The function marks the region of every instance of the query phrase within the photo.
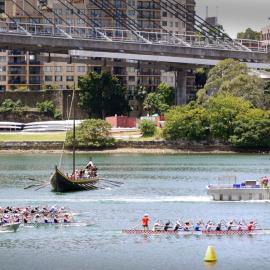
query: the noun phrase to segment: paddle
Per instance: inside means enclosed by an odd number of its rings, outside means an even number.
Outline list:
[[[49,183],[47,183],[45,184],[40,187],[34,190],[36,191],[46,187],[47,186],[51,184]]]
[[[39,186],[41,185],[33,184],[31,185],[30,185],[26,187],[24,187],[24,189],[28,189],[35,186]]]
[[[105,183],[109,184],[110,186],[116,186],[116,187],[120,187],[122,185],[111,183],[110,182],[104,181]],[[103,180],[102,180],[103,181]]]
[[[123,182],[115,181],[103,179],[100,179],[98,180],[103,181],[116,184],[120,185],[125,184]]]

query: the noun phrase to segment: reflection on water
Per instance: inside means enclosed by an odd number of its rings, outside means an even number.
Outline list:
[[[157,219],[164,221],[211,219],[255,219],[265,227],[270,228],[270,202],[214,202],[206,195],[205,186],[216,183],[219,175],[235,175],[240,179],[255,179],[265,175],[270,175],[270,157],[266,155],[101,155],[92,155],[102,177],[111,180],[121,181],[125,184],[118,188],[63,194],[52,193],[49,187],[36,191],[29,189],[25,190],[22,188],[31,184],[30,178],[45,180],[48,179],[59,159],[59,154],[27,154],[11,155],[0,155],[0,206],[49,205],[56,205],[69,207],[76,213],[75,218],[81,221],[93,222],[96,226],[84,227],[70,227],[20,228],[17,233],[0,233],[0,253],[1,269],[23,270],[36,269],[81,269],[103,269],[122,270],[153,269],[157,270],[172,269],[266,269],[270,264],[268,253],[270,235],[238,236],[220,236],[140,235],[123,235],[120,230],[137,227],[141,217],[146,211],[150,214],[151,225]],[[203,262],[207,245],[213,245],[217,251],[218,263],[211,268]],[[80,153],[77,160],[79,166],[85,165],[90,155]],[[66,155],[63,168],[68,171],[72,166],[72,155]]]

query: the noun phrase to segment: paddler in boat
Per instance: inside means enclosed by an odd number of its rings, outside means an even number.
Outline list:
[[[19,214],[15,214],[14,217],[14,223],[20,223],[20,215]]]
[[[219,222],[216,227],[216,231],[221,231],[222,226],[221,222]]]
[[[35,223],[41,223],[41,216],[38,214],[36,214],[35,219]]]
[[[205,228],[207,232],[208,231],[211,231],[214,227],[214,225],[212,221],[208,221]]]
[[[44,214],[44,223],[47,224],[49,223],[49,220],[47,214]]]
[[[173,230],[176,231],[180,230],[182,227],[182,225],[180,221],[178,220],[177,220]]]
[[[164,230],[164,231],[168,231],[168,229],[172,228],[171,223],[169,220],[165,223]]]
[[[190,231],[191,227],[192,227],[192,223],[189,221],[188,221],[184,223],[184,231]]]
[[[59,223],[58,215],[55,215],[53,221],[53,223]]]
[[[5,214],[3,217],[2,222],[3,224],[7,224],[10,223],[10,218],[8,214]]]
[[[201,223],[199,220],[194,227],[194,231],[201,231]]]
[[[254,221],[250,221],[250,222],[247,226],[247,230],[250,231],[254,230],[256,226],[256,222]]]
[[[163,226],[158,219],[154,224],[153,227],[153,231],[161,231],[163,227]]]
[[[70,223],[71,222],[69,214],[65,214],[63,220],[64,223]]]
[[[149,222],[149,218],[148,214],[144,214],[144,215],[141,221],[142,225],[144,230],[148,230],[150,228],[148,226]]]
[[[234,226],[235,228],[235,225],[233,221],[230,221],[227,225],[227,229],[228,231],[233,229]]]

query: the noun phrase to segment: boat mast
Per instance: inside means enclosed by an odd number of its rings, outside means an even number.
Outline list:
[[[72,103],[73,107],[73,172],[75,175],[75,165],[76,167],[75,161],[76,163],[75,158],[75,149],[76,145],[75,147],[76,139],[75,141],[76,136],[75,129],[75,85],[74,83],[73,96],[73,105]]]

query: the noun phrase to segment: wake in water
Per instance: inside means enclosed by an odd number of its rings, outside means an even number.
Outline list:
[[[105,197],[79,198],[75,197],[65,198],[60,197],[58,198],[44,198],[30,199],[26,198],[10,199],[0,199],[0,203],[13,203],[11,204],[18,203],[29,204],[44,203],[53,204],[74,203],[80,202],[105,203],[163,203],[161,202],[168,203],[191,203],[195,202],[210,203],[263,203],[269,203],[270,200],[259,200],[237,201],[213,201],[210,196],[162,196],[156,197],[158,196],[148,197],[136,197],[114,196],[116,197],[111,197],[103,198]]]

